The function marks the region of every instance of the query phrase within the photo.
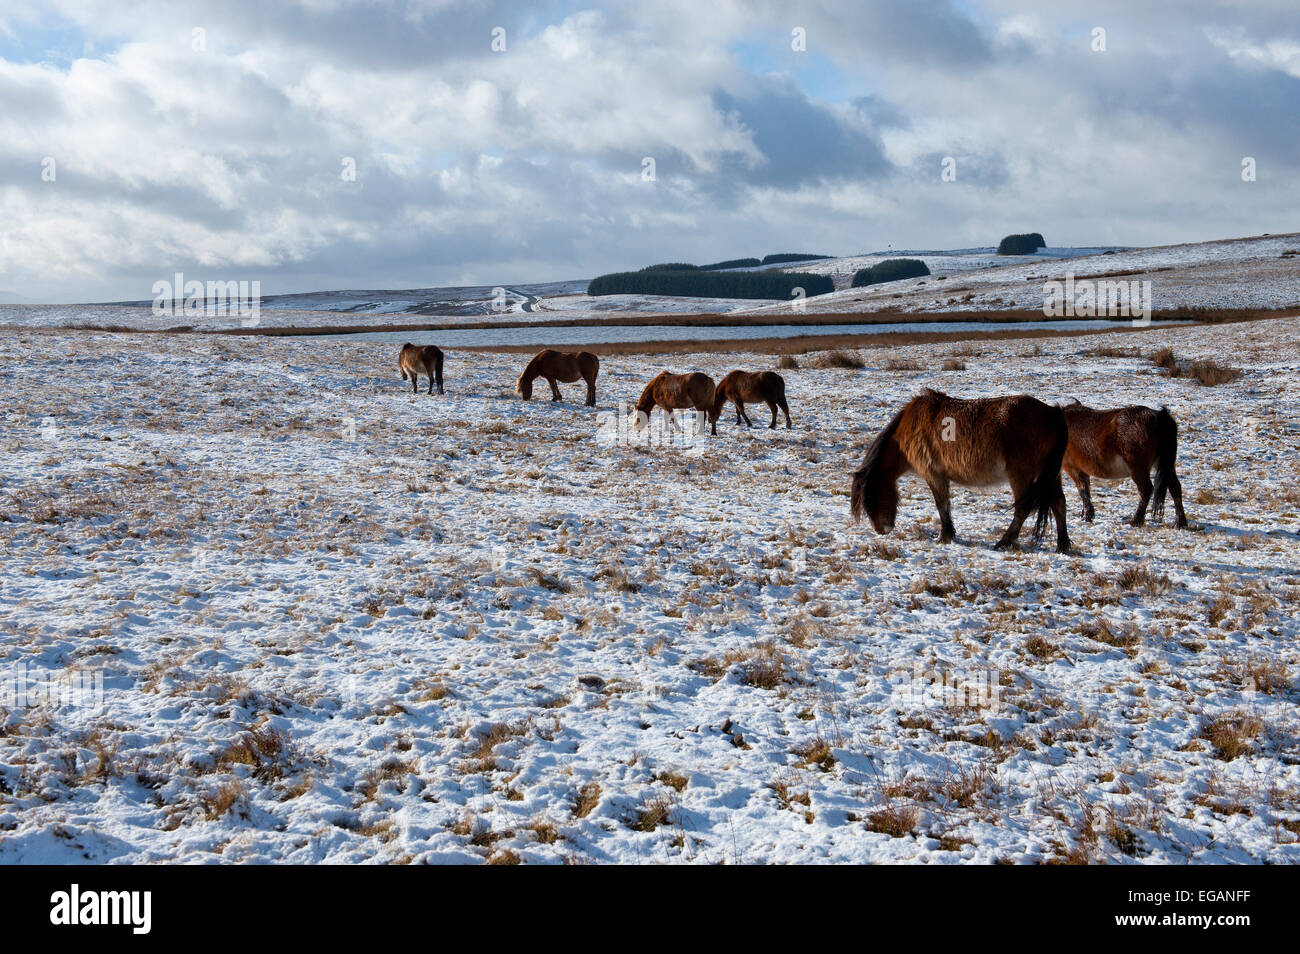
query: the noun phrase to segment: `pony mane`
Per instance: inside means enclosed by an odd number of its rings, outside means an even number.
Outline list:
[[[516,384],[520,384],[526,379],[532,380],[539,376],[543,353],[538,354],[531,359],[518,380]]]
[[[874,489],[883,455],[888,444],[893,437],[910,402],[900,409],[874,439],[867,451],[862,464],[854,474],[854,490],[860,488],[864,491]],[[855,522],[860,519],[864,504],[864,495],[856,492],[851,495],[851,513]]]

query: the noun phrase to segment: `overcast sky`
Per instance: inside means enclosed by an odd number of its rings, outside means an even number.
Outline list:
[[[417,0],[42,0],[37,4],[0,0],[0,291],[40,302],[151,298],[153,282],[178,270],[201,280],[261,280],[263,294],[336,288],[393,288],[574,279],[666,260],[706,261],[789,250],[843,255],[882,248],[952,248],[995,244],[1008,231],[1042,231],[1050,245],[1155,244],[1300,230],[1300,20],[1292,0],[1047,3],[1025,0],[802,3],[662,0],[607,4]],[[1242,181],[1244,157],[1255,159],[1256,182]],[[956,181],[942,180],[944,157],[955,159]],[[494,29],[504,29],[505,51],[493,51]],[[654,158],[654,181],[643,177],[645,157]]]

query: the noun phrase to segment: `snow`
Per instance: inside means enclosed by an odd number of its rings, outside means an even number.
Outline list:
[[[411,394],[396,375],[394,348],[353,342],[25,330],[0,336],[4,428],[0,499],[2,675],[20,668],[101,676],[104,708],[0,706],[0,862],[317,861],[994,862],[1084,857],[1112,862],[1300,861],[1300,759],[1296,702],[1299,499],[1295,490],[1300,332],[1291,320],[1080,337],[867,349],[865,370],[785,369],[794,430],[738,429],[729,408],[716,436],[692,446],[612,446],[595,435],[657,370],[770,368],[772,356],[729,354],[604,357],[595,410],[568,384],[561,404],[513,396],[521,356],[449,352],[444,397]],[[902,401],[926,385],[964,396],[1029,391],[1049,401],[1168,404],[1180,423],[1180,468],[1192,530],[1128,526],[1132,489],[1094,482],[1097,522],[1085,526],[1069,486],[1072,556],[1027,539],[1016,553],[990,549],[1009,516],[1005,489],[954,491],[958,543],[941,547],[930,495],[912,479],[892,537],[847,522],[847,482],[872,436]],[[1244,369],[1240,380],[1213,388],[1162,376],[1142,357],[1098,353],[1109,346],[1146,354],[1167,344],[1182,358],[1216,358]],[[941,669],[998,686],[962,708],[918,691]],[[1243,754],[1221,759],[1201,730],[1221,716],[1247,719]],[[936,370],[956,354],[967,370]],[[885,371],[891,359],[926,370]]]

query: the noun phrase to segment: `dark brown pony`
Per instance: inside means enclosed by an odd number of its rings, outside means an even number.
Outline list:
[[[1007,481],[1014,495],[1013,520],[997,544],[999,550],[1014,544],[1027,517],[1036,512],[1035,536],[1043,535],[1049,515],[1055,515],[1058,552],[1069,552],[1065,502],[1059,475],[1069,436],[1063,411],[1025,395],[970,400],[958,399],[927,389],[903,407],[873,441],[860,468],[854,473],[851,490],[851,513],[856,523],[865,511],[877,533],[889,533],[893,528],[899,499],[896,481],[906,473],[916,472],[930,487],[942,521],[940,542],[949,542],[956,536],[950,512],[950,483],[982,487]]]
[[[663,407],[671,419],[673,410],[692,408],[702,413],[712,428],[711,433],[717,435],[716,423],[720,407],[715,410],[716,387],[713,379],[703,373],[673,374],[661,371],[644,389],[637,403],[637,428],[642,427],[655,407]]]
[[[744,401],[764,401],[773,415],[768,429],[777,427],[778,408],[784,413],[787,429],[791,427],[790,415],[785,398],[785,387],[783,378],[772,370],[752,373],[734,369],[717,384],[713,415],[715,419],[719,417],[728,400],[734,402],[737,412],[737,425],[743,420],[749,427],[753,425],[744,409]]]
[[[399,369],[402,380],[411,379],[414,394],[418,392],[418,379],[420,374],[425,374],[429,379],[428,393],[432,394],[436,383],[438,393],[443,395],[443,368],[444,356],[442,351],[435,346],[417,346],[406,342],[402,347],[399,357]]]
[[[556,382],[571,383],[584,379],[587,385],[586,406],[594,407],[596,403],[596,380],[599,370],[599,359],[595,354],[588,352],[565,353],[548,349],[540,352],[533,358],[517,381],[516,392],[526,401],[531,400],[533,380],[538,377],[544,377],[550,385],[553,401],[563,400]]]
[[[1063,468],[1077,486],[1083,503],[1083,518],[1091,523],[1095,515],[1090,490],[1090,477],[1108,480],[1131,478],[1138,490],[1139,504],[1130,521],[1135,527],[1144,525],[1149,502],[1154,520],[1162,519],[1166,494],[1173,497],[1177,527],[1186,529],[1187,521],[1183,507],[1181,484],[1175,470],[1177,450],[1177,424],[1167,408],[1155,409],[1143,406],[1131,406],[1110,410],[1095,410],[1075,401],[1063,407],[1069,430],[1069,442]],[[1150,477],[1153,466],[1156,472],[1154,488]]]

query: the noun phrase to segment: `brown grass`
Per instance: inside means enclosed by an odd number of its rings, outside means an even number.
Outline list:
[[[919,819],[919,811],[915,806],[907,805],[899,806],[892,805],[871,813],[865,820],[867,830],[884,834],[894,838],[900,838],[912,833]]]
[[[596,807],[600,800],[602,791],[600,785],[593,781],[585,784],[578,793],[572,807],[572,812],[575,817],[582,818],[587,816]]]
[[[836,350],[817,354],[810,363],[812,367],[824,369],[844,369],[857,370],[865,367],[865,362],[858,353],[842,350]]]
[[[817,766],[824,772],[830,771],[836,761],[830,745],[826,740],[819,736],[807,742],[794,748],[791,753],[795,755],[804,763]]]
[[[1208,722],[1203,722],[1200,733],[1200,737],[1209,741],[1214,748],[1216,758],[1226,762],[1231,761],[1252,751],[1252,741],[1263,733],[1264,727],[1262,719],[1238,711],[1223,714]]]
[[[1164,370],[1170,378],[1185,378],[1195,380],[1203,386],[1215,386],[1232,382],[1238,379],[1243,373],[1238,369],[1222,365],[1212,360],[1195,360],[1188,364],[1179,363],[1172,350],[1166,347],[1160,349],[1149,358],[1155,366]]]
[[[665,796],[658,796],[649,799],[633,811],[627,822],[628,826],[638,831],[645,832],[651,832],[660,826],[669,823],[672,807],[672,800]]]

